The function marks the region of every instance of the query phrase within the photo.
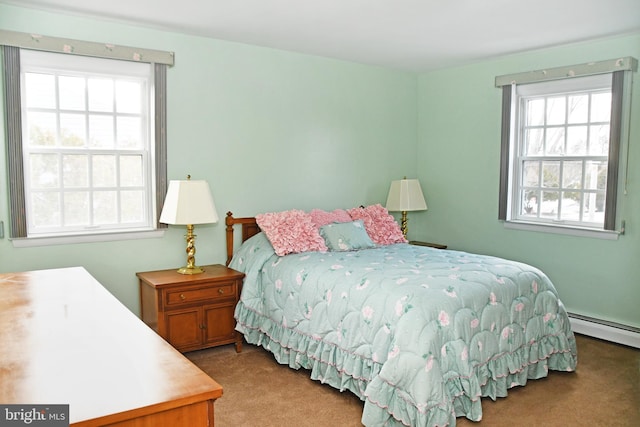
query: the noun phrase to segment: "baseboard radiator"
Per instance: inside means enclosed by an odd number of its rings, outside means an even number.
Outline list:
[[[640,328],[632,327],[614,322],[611,322],[572,313],[569,313],[570,322],[574,332],[585,335],[637,348],[640,348]]]

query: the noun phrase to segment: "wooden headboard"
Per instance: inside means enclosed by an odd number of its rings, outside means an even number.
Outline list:
[[[232,212],[227,212],[225,221],[226,225],[227,260],[226,261],[226,265],[228,266],[233,256],[234,250],[234,225],[239,224],[241,225],[241,241],[243,242],[254,235],[261,231],[256,222],[255,217],[234,218]]]

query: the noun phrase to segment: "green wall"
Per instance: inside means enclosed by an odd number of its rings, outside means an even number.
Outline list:
[[[505,229],[497,219],[500,135],[500,91],[493,86],[496,75],[629,56],[640,58],[640,34],[508,56],[476,64],[417,75],[393,70],[109,22],[0,5],[0,29],[175,51],[177,64],[168,72],[169,112],[169,179],[180,179],[188,175],[209,181],[220,217],[230,210],[240,217],[273,210],[350,207],[361,204],[384,203],[390,181],[405,176],[420,178],[430,210],[409,214],[409,238],[446,243],[451,248],[486,253],[527,262],[543,269],[553,279],[569,311],[640,327],[640,237],[639,226],[640,198],[640,85],[634,87],[627,195],[621,195],[620,210],[627,232],[616,241]],[[139,312],[135,271],[177,267],[184,263],[184,229],[171,226],[163,238],[15,249],[7,238],[0,240],[0,272],[82,265],[133,311]],[[196,227],[197,264],[224,263],[224,225],[219,224]],[[6,167],[4,148],[0,153],[0,221],[8,222]],[[0,143],[5,147],[3,128]]]
[[[385,203],[390,180],[413,174],[416,170],[418,77],[414,74],[340,61],[96,20],[42,12],[0,4],[0,29],[164,50],[175,51],[176,65],[168,71],[168,174],[170,179],[183,179],[188,175],[209,181],[220,218],[229,210],[238,216],[251,216],[261,212],[297,208],[301,209],[351,207],[362,204]],[[14,248],[8,238],[0,239],[0,272],[19,271],[82,265],[134,312],[139,313],[138,287],[134,272],[182,266],[186,260],[183,228],[171,226],[163,238],[27,248]],[[197,264],[222,263],[226,260],[224,222],[213,225],[196,226]],[[0,122],[0,220],[8,225],[7,186],[3,118]]]
[[[430,72],[420,76],[419,91],[419,119],[418,175],[426,195],[429,211],[411,216],[410,232],[414,237],[447,244],[452,248],[491,254],[530,263],[544,270],[557,286],[565,306],[571,312],[640,327],[640,188],[640,77],[634,73],[635,85],[633,89],[627,194],[619,194],[619,218],[626,220],[626,233],[616,241],[507,229],[498,220],[498,201],[501,107],[501,90],[494,88],[494,78],[500,75],[630,56],[640,59],[640,34],[566,46],[503,57],[468,66]]]

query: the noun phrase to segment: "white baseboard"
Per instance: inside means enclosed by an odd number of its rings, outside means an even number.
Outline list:
[[[570,322],[574,332],[585,335],[637,348],[640,348],[640,329],[630,327],[583,316],[569,313]]]

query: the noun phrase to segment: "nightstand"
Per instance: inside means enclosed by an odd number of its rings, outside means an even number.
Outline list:
[[[447,245],[444,245],[435,243],[416,241],[409,241],[409,244],[421,246],[426,246],[439,249],[447,249]]]
[[[244,274],[221,265],[202,266],[204,273],[183,276],[174,269],[135,273],[139,279],[142,320],[178,350],[184,352],[226,344],[235,343],[236,353],[242,351],[242,336],[235,331],[234,311],[240,296]]]

